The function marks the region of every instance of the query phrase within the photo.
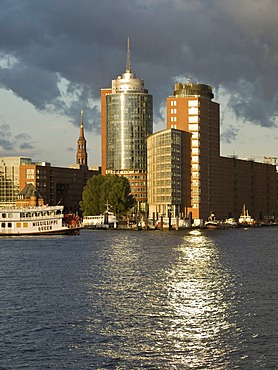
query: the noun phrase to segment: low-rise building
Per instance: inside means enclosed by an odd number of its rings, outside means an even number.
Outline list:
[[[76,164],[68,168],[62,167],[53,167],[49,162],[33,162],[30,158],[20,157],[0,157],[0,205],[15,205],[18,200],[20,192],[29,184],[32,184],[43,198],[45,204],[53,205],[62,204],[67,213],[73,212],[74,213],[79,212],[80,207],[79,204],[82,199],[82,195],[83,189],[89,178],[101,173],[100,167],[93,168],[89,168],[87,164],[87,160],[86,141],[84,136],[83,111],[81,111],[80,128],[80,135],[77,143]]]

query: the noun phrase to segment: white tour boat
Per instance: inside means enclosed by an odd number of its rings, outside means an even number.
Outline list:
[[[78,216],[69,214],[64,216],[63,211],[63,205],[52,206],[42,205],[40,206],[10,207],[0,207],[0,236],[9,236],[32,235],[66,234],[79,234],[79,231],[82,226]]]
[[[83,227],[86,228],[90,228],[94,229],[99,228],[97,229],[109,228],[114,227],[115,229],[118,225],[118,222],[116,217],[114,213],[112,212],[105,212],[105,214],[88,216],[84,216],[83,219]]]

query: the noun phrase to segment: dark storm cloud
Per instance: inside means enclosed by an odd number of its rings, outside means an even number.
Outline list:
[[[198,82],[212,85],[215,90],[221,87],[229,96],[228,106],[241,121],[248,120],[261,126],[272,127],[277,124],[278,104],[277,84],[278,70],[278,46],[277,41],[278,1],[274,0],[145,0],[96,0],[17,0],[0,2],[0,51],[2,55],[12,57],[14,62],[0,68],[0,81],[3,87],[13,90],[15,94],[30,102],[40,110],[48,109],[67,114],[76,125],[79,121],[78,115],[82,107],[86,113],[85,126],[98,130],[100,117],[98,107],[93,105],[92,100],[99,100],[100,88],[111,86],[111,81],[125,70],[126,44],[127,37],[131,36],[131,66],[138,78],[144,78],[146,87],[154,97],[155,112],[158,116],[160,104],[173,92],[173,84],[178,77],[184,81],[188,75]],[[71,95],[71,101],[67,102],[61,91],[61,78],[68,81],[66,93]],[[234,137],[230,131],[229,137]]]

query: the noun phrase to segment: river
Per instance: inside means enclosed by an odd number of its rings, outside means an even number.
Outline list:
[[[278,273],[278,227],[261,227],[257,228],[221,230],[154,231],[82,230],[79,236],[24,237],[0,239],[1,316],[0,369],[113,369],[117,370],[150,369],[238,369],[243,370],[278,369],[278,295],[277,291]]]

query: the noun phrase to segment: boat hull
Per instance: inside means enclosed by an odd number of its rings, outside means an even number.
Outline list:
[[[218,229],[220,228],[220,224],[218,223],[206,223],[205,226],[207,229]]]
[[[81,228],[74,228],[70,229],[66,228],[66,229],[55,230],[45,231],[41,231],[35,232],[37,231],[25,232],[5,232],[7,233],[0,232],[0,237],[7,236],[7,237],[14,236],[31,236],[54,235],[79,235],[80,233],[80,229],[83,229]]]

